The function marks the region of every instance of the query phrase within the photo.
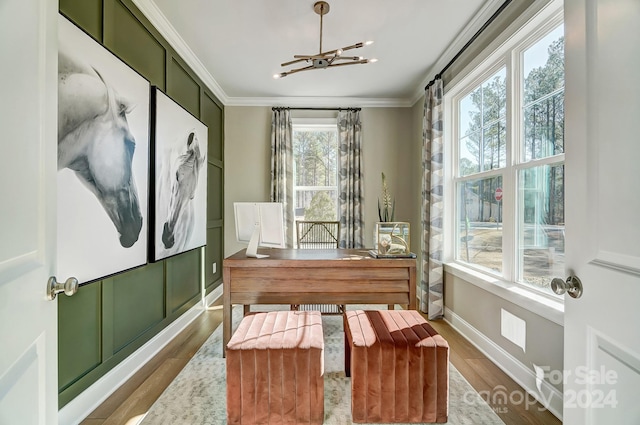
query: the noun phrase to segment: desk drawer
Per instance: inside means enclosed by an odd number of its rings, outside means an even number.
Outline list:
[[[231,277],[235,285],[237,281],[244,280],[283,281],[281,280],[302,281],[368,281],[391,280],[404,280],[409,281],[410,277],[410,271],[408,267],[381,268],[372,267],[346,268],[307,267],[305,268],[284,268],[239,268],[231,269]]]

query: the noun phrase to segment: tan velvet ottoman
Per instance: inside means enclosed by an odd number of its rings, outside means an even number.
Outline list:
[[[448,415],[449,383],[449,347],[445,339],[437,333],[416,310],[392,310],[370,311],[346,311],[344,318],[345,340],[345,372],[351,379],[352,400],[351,408],[353,421],[359,423],[447,423]]]
[[[226,357],[227,385],[227,424],[322,424],[324,416],[324,396],[323,363],[324,347],[321,314],[315,311],[276,311],[245,316],[227,345]]]

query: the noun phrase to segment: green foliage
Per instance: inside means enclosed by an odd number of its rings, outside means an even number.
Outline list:
[[[525,161],[552,156],[564,152],[564,37],[559,37],[548,46],[546,63],[529,71],[523,82],[523,127],[524,138],[521,143],[520,148]],[[486,80],[461,101],[462,109],[469,113],[465,118],[468,124],[461,139],[461,149],[467,150],[466,156],[459,158],[459,174],[465,176],[504,167],[506,163],[506,108],[507,98],[506,69],[502,68]],[[544,167],[537,179],[532,179],[531,196],[539,196],[546,192],[546,204],[536,212],[536,221],[554,224],[564,222],[564,166]],[[495,202],[494,196],[496,187],[502,187],[502,179],[488,178],[469,182],[466,189],[478,196],[480,201],[476,203],[478,210],[475,216],[484,217],[484,208]]]
[[[382,180],[382,203],[378,197],[378,204],[379,222],[390,222],[394,221],[395,207],[395,199],[392,198],[387,186],[385,174],[381,172]]]
[[[337,151],[337,139],[335,131],[296,131],[293,146],[293,157],[295,164],[295,181],[297,186],[332,186],[337,184],[336,180],[338,164]]]
[[[564,38],[560,37],[549,46],[547,61],[545,65],[531,70],[524,82],[524,90],[525,104],[529,105],[524,109],[525,129],[524,151],[527,159],[542,158],[564,152]]]
[[[336,221],[336,205],[331,199],[328,193],[323,191],[320,191],[315,194],[310,202],[309,207],[305,209],[305,215],[304,213],[305,220],[312,221]]]

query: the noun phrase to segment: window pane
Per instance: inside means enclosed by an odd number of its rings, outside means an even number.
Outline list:
[[[480,119],[481,118],[480,111],[480,104],[473,100],[480,98],[481,89],[478,88],[462,99],[459,106],[460,110],[459,117],[459,131],[460,137],[465,136],[472,132],[477,131],[481,124]]]
[[[460,208],[457,220],[457,234],[458,246],[457,259],[469,263],[474,264],[498,272],[502,272],[502,204],[500,196],[496,196],[497,189],[502,189],[502,176],[490,178],[459,182],[457,189]]]
[[[480,170],[480,148],[481,132],[475,132],[466,137],[465,137],[460,140],[459,155],[459,175],[463,176],[479,172]]]
[[[561,24],[560,26],[525,51],[523,55],[525,103],[529,103],[539,99],[555,91],[564,87],[564,28]]]
[[[295,204],[294,214],[296,220],[325,221],[333,221],[337,219],[337,209],[338,205],[337,198],[338,193],[337,189],[333,190],[318,190],[310,189],[302,190],[298,189],[294,191],[294,206]]]
[[[497,120],[505,116],[506,110],[506,68],[502,68],[482,85],[483,124],[486,123]]]
[[[496,122],[485,128],[483,137],[484,143],[483,161],[484,161],[483,171],[495,169],[504,167],[506,164],[506,120],[503,119]]]
[[[476,89],[460,100],[459,105],[459,136],[458,140],[459,160],[458,164],[460,177],[476,172],[489,170],[505,166],[506,119],[506,68],[502,68],[486,80]]]
[[[525,134],[524,145],[524,160],[527,161],[546,157],[562,153],[564,152],[564,92],[559,92],[552,96],[543,99],[527,106],[524,111]]]
[[[338,216],[338,150],[337,131],[335,126],[324,126],[316,128],[302,126],[294,129],[293,136],[294,186],[294,219],[299,220],[336,220]]]
[[[547,157],[564,152],[564,29],[562,24],[523,53],[524,79],[524,103],[523,108],[524,124],[523,161]]]
[[[519,194],[520,216],[519,229],[520,281],[551,293],[550,282],[555,277],[564,276],[564,164],[554,166],[543,166],[522,170],[519,174]]]
[[[333,131],[294,131],[293,147],[295,168],[294,185],[299,186],[333,186],[337,185],[337,135],[335,130]]]

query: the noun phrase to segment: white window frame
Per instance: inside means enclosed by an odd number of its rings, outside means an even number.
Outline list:
[[[336,131],[336,141],[339,143],[337,132],[337,118],[292,118],[292,132],[309,130],[316,131]],[[336,186],[296,186],[294,179],[293,194],[295,200],[296,190],[318,190],[335,191],[337,200],[339,197],[340,186],[339,188],[339,174],[336,178]],[[339,202],[336,202],[336,216],[339,220],[339,215],[340,211],[339,206]],[[295,205],[291,205],[293,209],[292,216],[295,220]],[[295,167],[295,160],[294,163],[294,177],[296,172]],[[293,139],[291,143],[295,143]]]
[[[563,325],[564,305],[563,299],[540,291],[528,285],[516,282],[516,275],[519,267],[516,242],[518,233],[517,200],[518,183],[517,179],[519,170],[564,162],[564,154],[523,162],[519,144],[512,143],[516,137],[521,138],[524,130],[521,124],[523,119],[521,107],[514,111],[514,105],[520,105],[524,90],[521,84],[511,84],[521,76],[520,61],[514,60],[535,43],[545,34],[563,22],[562,0],[552,0],[540,5],[539,9],[529,9],[510,26],[505,31],[502,38],[495,41],[490,45],[460,73],[455,77],[446,89],[444,97],[445,139],[445,209],[444,231],[448,241],[444,246],[445,271],[450,273],[556,323]],[[457,179],[459,127],[455,107],[459,101],[504,66],[506,69],[506,119],[507,123],[506,144],[506,167],[477,173]],[[503,196],[502,216],[512,218],[503,222],[502,235],[504,256],[502,273],[493,273],[486,269],[455,260],[458,244],[456,233],[457,219],[457,181],[482,179],[502,175],[503,183]]]

